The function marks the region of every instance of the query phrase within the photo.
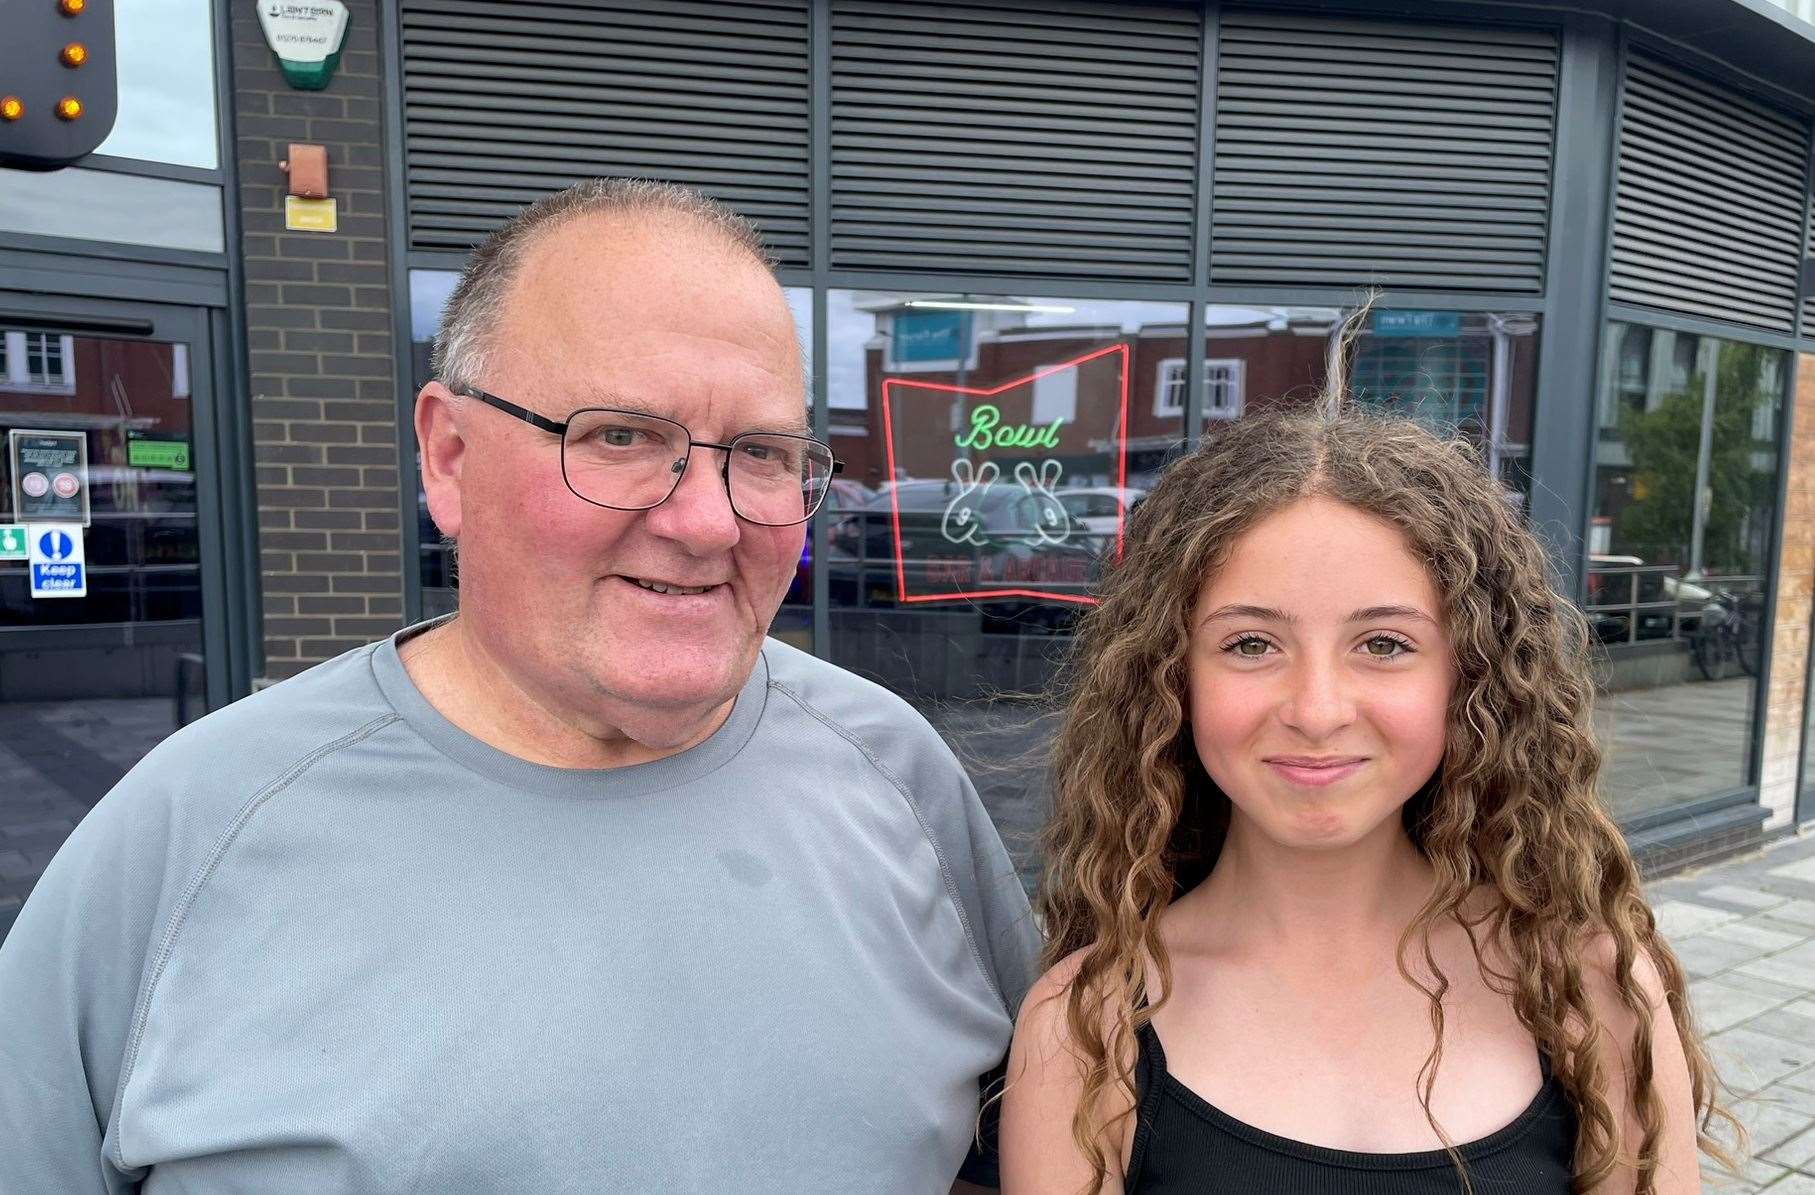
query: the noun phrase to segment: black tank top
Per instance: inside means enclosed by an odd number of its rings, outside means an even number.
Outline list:
[[[1159,1038],[1149,1025],[1141,1031],[1135,1076],[1139,1101],[1125,1191],[1130,1195],[1217,1195],[1224,1192],[1248,1195],[1453,1195],[1463,1189],[1450,1156],[1442,1150],[1391,1154],[1354,1152],[1311,1145],[1261,1131],[1221,1112],[1169,1074]],[[1490,1135],[1458,1147],[1476,1195],[1568,1195],[1577,1127],[1573,1109],[1542,1056],[1544,1083],[1534,1100],[1512,1123]]]

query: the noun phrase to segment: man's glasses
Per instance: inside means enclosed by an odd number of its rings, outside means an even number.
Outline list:
[[[655,508],[673,494],[686,470],[693,447],[726,452],[721,474],[733,512],[748,522],[768,526],[789,526],[809,520],[823,503],[831,478],[843,468],[828,445],[808,436],[777,432],[744,432],[725,444],[696,441],[685,426],[672,420],[635,411],[589,407],[574,411],[565,422],[553,421],[478,388],[466,392],[487,405],[562,438],[562,472],[569,490],[585,501],[611,509],[634,511]]]

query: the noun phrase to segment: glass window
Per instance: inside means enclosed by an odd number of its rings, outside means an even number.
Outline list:
[[[162,623],[171,631],[144,640],[168,649],[199,652],[201,594],[191,407],[187,394],[176,386],[180,360],[186,370],[187,345],[160,342],[110,339],[0,328],[7,369],[0,386],[0,442],[8,450],[0,463],[0,525],[31,521],[35,503],[56,490],[11,441],[40,435],[48,440],[46,452],[80,451],[69,464],[56,466],[75,482],[71,492],[85,494],[89,519],[85,535],[88,593],[84,599],[32,599],[25,565],[0,564],[0,627]],[[92,665],[97,669],[123,666],[97,649]],[[166,652],[158,657],[157,680],[165,678]],[[14,461],[26,462],[20,477],[11,476]]]
[[[221,188],[214,185],[72,167],[46,172],[0,169],[0,231],[220,253],[225,248]]]
[[[13,393],[31,392],[47,394],[73,394],[75,389],[74,350],[73,337],[50,332],[30,331],[8,331],[0,334],[0,344],[5,348],[0,354],[0,384]]]
[[[1187,309],[1179,304],[1022,297],[831,291],[828,296],[828,400],[833,447],[847,466],[826,513],[831,659],[880,682],[914,702],[962,755],[1030,886],[1037,866],[1030,844],[1047,808],[1043,753],[1053,713],[1037,695],[1053,677],[1104,556],[1116,551],[1123,519],[1180,445]]]
[[[1614,322],[1604,347],[1594,462],[1595,503],[1586,548],[1586,610],[1606,657],[1597,729],[1609,757],[1604,790],[1616,814],[1629,818],[1748,784],[1766,589],[1775,521],[1782,404],[1791,366],[1788,352],[1715,338]]]
[[[1529,490],[1529,458],[1534,409],[1538,323],[1536,316],[1519,313],[1486,313],[1433,310],[1377,309],[1369,313],[1354,345],[1348,389],[1359,401],[1396,410],[1439,428],[1464,434],[1481,446],[1495,473],[1520,495]],[[1239,418],[1244,411],[1306,401],[1321,390],[1335,342],[1350,312],[1336,307],[1218,305],[1206,308],[1205,422]],[[1176,363],[1177,385],[1166,375],[1160,392],[1166,404],[1183,413],[1183,361]]]
[[[119,89],[117,121],[97,153],[209,169],[219,166],[213,64],[213,19],[210,4],[193,0],[133,0],[115,5],[115,40]]]
[[[409,277],[413,388],[404,401],[414,404],[415,393],[433,377],[432,358],[434,339],[446,304],[459,279],[457,270],[412,270]],[[418,565],[424,617],[432,617],[452,611],[458,603],[453,547],[441,534],[430,515],[424,491],[418,481]],[[811,527],[797,574],[770,633],[804,650],[812,650]],[[811,360],[811,290],[804,288],[783,288],[800,337],[803,365]]]

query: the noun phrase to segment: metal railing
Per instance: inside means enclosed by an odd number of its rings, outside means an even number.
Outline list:
[[[1602,588],[1601,600],[1585,603],[1582,608],[1594,624],[1605,618],[1620,618],[1625,626],[1620,639],[1629,644],[1645,640],[1673,640],[1683,638],[1685,615],[1699,619],[1702,607],[1722,590],[1746,595],[1758,591],[1763,578],[1750,575],[1703,576],[1692,579],[1684,577],[1680,565],[1591,565],[1587,572],[1590,594]],[[1655,619],[1668,617],[1668,634],[1640,635],[1648,612]],[[1625,591],[1623,600],[1611,600],[1606,590],[1616,589],[1623,578]],[[1706,592],[1707,597],[1686,598],[1683,591],[1687,587]],[[1655,590],[1644,585],[1647,578],[1656,578]],[[1657,597],[1640,597],[1644,592],[1655,592]]]

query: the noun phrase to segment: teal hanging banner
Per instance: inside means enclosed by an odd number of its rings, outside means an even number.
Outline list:
[[[893,314],[889,358],[891,366],[945,364],[954,365],[967,359],[970,351],[971,313],[967,311],[935,310],[905,310]]]
[[[1418,310],[1380,310],[1373,313],[1371,330],[1374,335],[1385,337],[1453,338],[1460,334],[1460,314],[1455,312]]]

